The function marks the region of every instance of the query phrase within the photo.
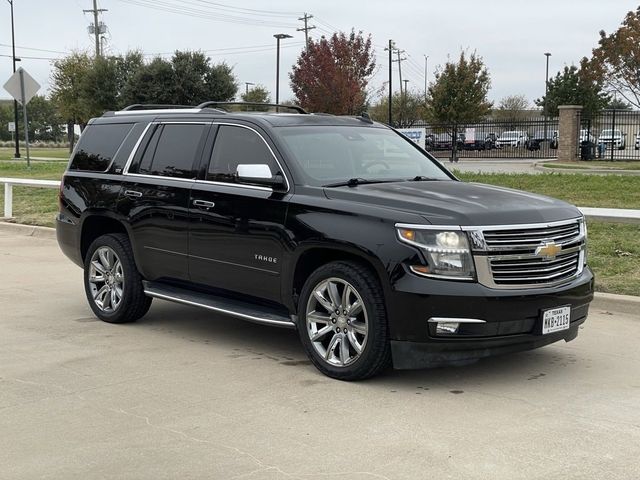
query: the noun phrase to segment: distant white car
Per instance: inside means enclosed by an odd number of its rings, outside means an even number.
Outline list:
[[[636,136],[635,143],[635,149],[638,150],[640,149],[640,132],[638,132]]]
[[[617,129],[614,130],[610,129],[603,129],[598,139],[598,143],[602,144],[606,147],[612,145],[619,150],[624,150],[626,146],[626,137],[621,130]]]
[[[581,129],[580,132],[580,143],[586,142],[590,142],[594,140],[594,137],[588,129]]]
[[[527,132],[523,131],[519,131],[506,131],[501,133],[496,142],[497,147],[523,147],[527,145],[528,141],[528,136]]]

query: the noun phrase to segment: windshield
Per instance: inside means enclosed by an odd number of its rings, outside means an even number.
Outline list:
[[[601,135],[604,136],[611,136],[612,134],[612,130],[610,129],[606,129],[602,131]],[[621,131],[616,129],[617,130],[613,131],[614,136],[621,136]]]
[[[305,183],[316,187],[357,178],[373,181],[399,181],[422,177],[439,180],[451,180],[451,178],[425,154],[418,149],[407,139],[391,130],[383,128],[340,126],[297,126],[295,127],[280,127],[278,131],[285,144],[291,152],[295,163],[304,176]]]

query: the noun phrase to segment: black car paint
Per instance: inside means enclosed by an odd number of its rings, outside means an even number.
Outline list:
[[[297,116],[223,116],[203,113],[194,118],[182,114],[174,118],[158,117],[163,121],[202,121],[204,116],[213,126],[195,166],[193,181],[123,175],[122,170],[135,144],[127,139],[106,174],[67,171],[64,177],[57,226],[58,241],[65,255],[82,266],[82,231],[87,219],[101,218],[119,221],[132,240],[136,264],[145,278],[178,281],[196,288],[211,287],[239,292],[251,298],[281,304],[295,317],[300,286],[295,284],[296,270],[304,257],[314,252],[359,258],[375,271],[384,292],[395,363],[406,368],[423,366],[425,355],[406,358],[406,352],[431,348],[442,353],[429,364],[462,358],[460,351],[476,352],[476,357],[503,350],[505,343],[527,348],[540,343],[540,310],[561,305],[572,305],[572,329],[546,338],[574,338],[574,326],[584,321],[593,293],[593,275],[587,266],[579,277],[562,286],[515,290],[492,290],[477,283],[419,277],[407,270],[409,265],[421,262],[421,252],[397,240],[395,223],[450,225],[495,225],[546,222],[575,218],[581,214],[574,206],[550,198],[503,188],[459,182],[451,173],[448,181],[400,182],[330,188],[311,187],[297,184],[294,164],[286,161],[287,150],[277,139],[278,124],[305,123]],[[203,181],[215,134],[216,122],[249,125],[265,137],[289,178],[289,189],[285,192],[232,184],[223,185]],[[464,338],[435,338],[426,321],[433,316],[486,318],[487,323]],[[152,119],[148,115],[127,117],[139,133]],[[309,120],[318,124],[349,124],[349,119],[316,117]],[[194,198],[215,202],[215,209],[193,207]],[[126,190],[141,191],[142,199],[132,199],[124,195]],[[91,121],[97,123],[118,121],[112,116]]]

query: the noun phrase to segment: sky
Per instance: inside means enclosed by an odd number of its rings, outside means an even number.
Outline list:
[[[462,49],[474,51],[484,59],[492,80],[489,98],[496,103],[507,95],[522,94],[531,102],[544,93],[546,52],[550,53],[550,77],[567,65],[576,64],[597,45],[600,30],[615,31],[627,12],[638,8],[638,0],[447,0],[397,1],[273,0],[269,2],[255,0],[98,0],[98,8],[107,9],[100,18],[108,27],[106,50],[107,54],[119,54],[131,49],[140,49],[150,58],[159,53],[168,58],[173,50],[203,50],[215,63],[225,61],[232,67],[243,92],[246,82],[263,85],[273,93],[275,88],[276,41],[273,34],[284,33],[294,36],[281,42],[280,100],[293,99],[287,75],[304,45],[304,33],[296,30],[304,25],[298,18],[305,13],[315,16],[308,23],[317,27],[309,32],[314,40],[337,30],[349,31],[353,28],[371,34],[377,60],[377,69],[370,83],[372,93],[380,90],[388,77],[388,57],[384,49],[390,38],[403,51],[402,73],[411,90],[424,91],[426,54],[428,58],[427,81],[433,81],[436,68],[451,58],[455,59]],[[16,54],[23,59],[18,63],[38,81],[46,93],[50,80],[50,59],[60,57],[73,50],[94,51],[94,39],[86,32],[93,16],[82,10],[92,8],[92,0],[14,0]],[[3,0],[0,4],[0,86],[12,75],[10,5]],[[394,62],[393,87],[398,88],[398,64]],[[0,88],[0,98],[11,98],[5,90]]]

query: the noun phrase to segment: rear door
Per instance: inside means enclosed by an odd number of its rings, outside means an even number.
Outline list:
[[[189,251],[189,269],[192,282],[279,302],[281,298],[280,281],[282,258],[288,238],[284,225],[289,197],[289,192],[275,192],[269,188],[238,183],[236,173],[238,164],[267,164],[273,174],[280,172],[287,176],[274,152],[273,146],[264,132],[250,126],[238,124],[218,124],[211,155],[204,160],[199,179],[191,189]]]
[[[125,169],[118,207],[119,212],[128,220],[138,267],[145,278],[150,280],[167,279],[188,280],[188,215],[190,190],[196,176],[195,164],[199,161],[210,126],[207,122],[160,122],[150,124],[139,147],[135,153],[130,164]]]

